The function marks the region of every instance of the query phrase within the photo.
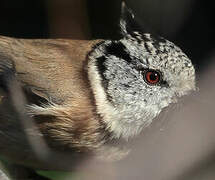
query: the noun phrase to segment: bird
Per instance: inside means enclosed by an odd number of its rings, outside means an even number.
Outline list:
[[[195,69],[190,59],[178,46],[162,37],[144,32],[140,24],[136,21],[133,13],[123,2],[120,23],[120,31],[121,35],[119,39],[76,40],[70,39],[22,39],[0,36],[0,138],[0,157],[12,164],[29,168],[58,170],[66,168],[68,163],[64,166],[50,161],[49,166],[40,159],[32,148],[33,144],[29,140],[35,141],[44,140],[46,148],[56,152],[67,153],[73,162],[73,154],[77,155],[78,159],[86,154],[92,154],[103,160],[117,160],[127,156],[128,152],[124,145],[142,132],[144,128],[148,127],[161,112],[172,103],[177,103],[178,99],[196,90]],[[24,126],[32,120],[33,126]],[[37,146],[37,152],[44,150]]]

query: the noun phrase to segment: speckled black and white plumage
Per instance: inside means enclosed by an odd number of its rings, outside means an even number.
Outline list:
[[[124,5],[123,10],[123,15],[121,21],[121,30],[124,37],[119,40],[110,40],[104,41],[96,46],[94,50],[89,54],[88,71],[89,78],[94,95],[97,107],[97,112],[106,124],[108,130],[112,132],[115,138],[122,137],[126,139],[138,134],[144,127],[148,126],[157,115],[166,107],[171,103],[176,102],[178,97],[188,94],[190,91],[195,90],[195,70],[189,58],[183,53],[181,49],[171,42],[163,38],[143,33],[135,22],[133,14]],[[143,72],[147,69],[151,69],[158,70],[162,75],[162,82],[158,85],[153,86],[148,84],[144,81]]]

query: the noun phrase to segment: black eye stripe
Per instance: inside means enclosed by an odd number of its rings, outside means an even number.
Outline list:
[[[126,51],[126,47],[120,42],[112,42],[111,44],[106,47],[106,54],[109,55],[113,55],[119,58],[124,60],[129,63],[131,63],[132,59],[129,53],[129,52]]]

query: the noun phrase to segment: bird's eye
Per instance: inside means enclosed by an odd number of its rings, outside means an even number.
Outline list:
[[[153,70],[149,69],[149,70],[144,71],[144,78],[145,82],[149,84],[150,85],[156,85],[160,83],[161,81],[161,73],[157,70]]]

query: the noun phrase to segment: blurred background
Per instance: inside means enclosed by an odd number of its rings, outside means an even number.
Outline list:
[[[214,94],[215,88],[213,83],[215,75],[213,63],[215,57],[214,34],[215,30],[214,11],[213,1],[205,0],[126,0],[127,6],[132,9],[137,19],[143,26],[173,42],[178,45],[192,60],[197,70],[197,74],[201,79],[199,85],[204,90],[201,96],[196,97],[187,100],[188,105],[178,112],[174,112],[173,114],[162,118],[166,119],[164,125],[161,125],[162,121],[158,125],[154,125],[144,133],[144,136],[137,145],[137,149],[131,157],[122,162],[109,166],[99,166],[93,162],[83,166],[85,170],[80,178],[80,174],[72,173],[73,179],[125,179],[170,180],[211,180],[215,179],[215,161],[214,157],[215,147],[215,142],[214,101]],[[20,0],[16,1],[12,0],[0,0],[0,35],[24,38],[60,38],[83,39],[93,39],[98,38],[111,39],[119,37],[119,24],[121,0]],[[65,175],[61,176],[59,173],[54,172],[47,174],[53,178],[61,180]]]

